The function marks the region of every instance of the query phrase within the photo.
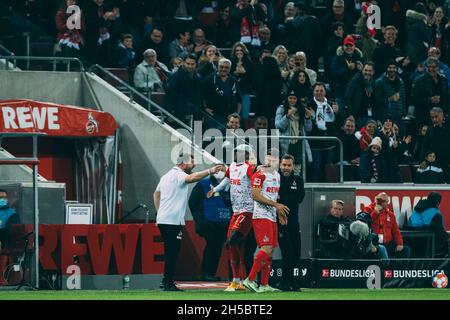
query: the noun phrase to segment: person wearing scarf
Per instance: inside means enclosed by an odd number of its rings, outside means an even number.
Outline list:
[[[167,66],[157,60],[157,55],[155,50],[151,49],[147,49],[144,53],[144,61],[137,66],[134,77],[134,83],[136,88],[143,89],[148,89],[153,90],[164,91],[164,87],[170,73],[170,72]]]

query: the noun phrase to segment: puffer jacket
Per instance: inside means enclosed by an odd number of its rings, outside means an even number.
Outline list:
[[[428,25],[428,17],[423,14],[413,10],[407,10],[406,15],[406,25],[407,43],[406,52],[409,57],[411,62],[415,63],[423,61],[427,58],[427,50],[429,45],[431,41],[431,29]]]

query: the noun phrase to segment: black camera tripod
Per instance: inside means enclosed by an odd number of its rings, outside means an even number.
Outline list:
[[[22,256],[20,260],[20,268],[22,269],[22,273],[21,280],[16,290],[17,291],[23,288],[24,287],[28,288],[32,290],[38,290],[38,288],[37,288],[26,281],[26,275],[27,269],[29,270],[30,269],[28,265],[29,263],[29,256],[28,251],[29,237],[35,233],[33,231],[28,233],[21,238],[25,242],[24,246],[24,250]]]

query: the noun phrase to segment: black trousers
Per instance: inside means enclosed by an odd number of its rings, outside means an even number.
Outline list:
[[[293,215],[288,217],[288,224],[284,225],[278,224],[278,237],[279,245],[282,255],[282,262],[283,280],[284,282],[291,283],[293,279],[294,267],[300,267],[301,247],[301,236],[298,219],[298,216],[291,213]]]
[[[228,228],[228,224],[222,223],[216,223],[212,222],[208,224],[208,229],[202,232],[202,237],[206,240],[206,245],[203,251],[202,266],[201,271],[203,276],[209,276],[214,277],[216,273],[219,262],[221,255],[223,246],[226,240],[227,232]]]
[[[164,269],[164,280],[163,278],[164,285],[170,285],[173,281],[174,272],[181,245],[182,231],[183,225],[176,225],[158,224],[163,240],[164,244],[164,262],[165,260]]]

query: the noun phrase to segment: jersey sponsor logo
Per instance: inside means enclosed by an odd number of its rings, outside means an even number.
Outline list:
[[[230,183],[233,185],[241,185],[241,180],[239,179],[230,179]]]
[[[279,191],[279,187],[267,187],[266,190],[267,193],[278,193]]]
[[[253,185],[257,186],[261,186],[262,181],[261,180],[260,178],[255,178],[253,182]]]

